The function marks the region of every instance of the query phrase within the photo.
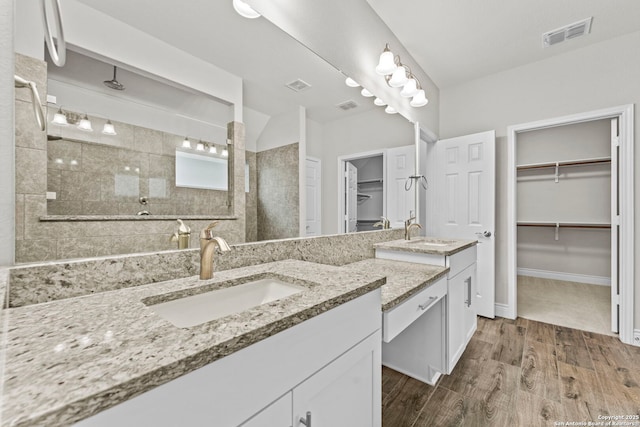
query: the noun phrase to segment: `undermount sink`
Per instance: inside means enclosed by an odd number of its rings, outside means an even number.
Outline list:
[[[411,240],[410,243],[414,243],[419,244],[431,246],[442,247],[451,245],[456,243],[456,241],[454,240],[436,239],[430,238],[426,238],[428,239]]]
[[[184,297],[152,305],[149,306],[154,312],[177,327],[185,328],[194,326],[247,310],[254,307],[284,298],[301,292],[308,289],[303,286],[288,283],[276,278],[262,278],[256,280],[198,294]]]

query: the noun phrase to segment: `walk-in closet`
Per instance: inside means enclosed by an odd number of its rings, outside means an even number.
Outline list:
[[[372,226],[380,220],[383,215],[384,209],[384,159],[382,154],[373,156],[349,161],[357,170],[357,220],[356,227],[357,231],[368,231],[376,229]]]
[[[617,133],[617,119],[602,119],[522,132],[518,134],[516,155],[517,185],[517,298],[518,316],[538,321],[606,334],[612,334],[611,300],[612,259],[615,266],[617,236],[611,232],[612,204],[616,203],[617,168],[612,141]]]

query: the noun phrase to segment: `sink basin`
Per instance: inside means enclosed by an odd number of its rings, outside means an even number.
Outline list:
[[[207,292],[202,293],[152,305],[149,306],[154,312],[177,327],[184,328],[195,326],[207,322],[232,314],[238,313],[251,308],[287,297],[308,289],[304,287],[288,283],[275,278],[265,278]]]
[[[428,239],[413,240],[408,242],[429,246],[440,247],[449,246],[456,243],[456,241],[454,240],[437,239],[427,238]]]

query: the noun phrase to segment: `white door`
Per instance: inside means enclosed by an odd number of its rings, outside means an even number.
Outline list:
[[[315,236],[321,234],[321,164],[319,159],[306,158],[306,165],[306,236]]]
[[[495,131],[481,133],[436,141],[435,146],[435,157],[430,163],[434,169],[435,185],[430,187],[433,218],[431,225],[433,232],[436,236],[472,240],[478,240],[477,281],[475,303],[478,315],[491,318],[495,318],[495,137]]]
[[[618,128],[618,118],[611,119],[611,328],[612,332],[619,333],[619,307],[620,303],[619,290],[619,226],[618,178],[619,139]]]
[[[345,216],[345,232],[357,232],[357,226],[357,169],[351,162],[345,162],[345,205],[346,209]]]
[[[413,188],[407,191],[406,188],[408,177],[414,175],[415,163],[415,146],[411,145],[409,146],[388,149],[386,153],[387,157],[387,184],[386,188],[387,208],[387,217],[390,221],[392,228],[403,228],[405,220],[409,218],[410,211],[415,210],[415,192]]]

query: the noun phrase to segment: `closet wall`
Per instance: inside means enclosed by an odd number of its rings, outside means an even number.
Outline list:
[[[600,120],[527,132],[518,135],[517,148],[518,181],[517,185],[518,245],[518,273],[524,275],[535,275],[541,273],[557,273],[575,276],[564,280],[583,281],[590,283],[606,284],[611,275],[611,231],[607,226],[611,219],[611,163],[605,159],[611,156],[611,120]],[[583,161],[588,164],[562,166],[563,161]],[[573,227],[569,225],[587,223],[594,228]],[[550,167],[531,167],[550,162]],[[556,180],[556,162],[560,163]],[[561,227],[556,229],[555,223],[560,223]],[[552,226],[540,226],[547,223]]]
[[[367,231],[374,230],[373,224],[379,221],[384,211],[384,183],[383,179],[384,175],[384,170],[383,155],[370,157],[350,161],[358,169],[357,227],[357,231]]]

